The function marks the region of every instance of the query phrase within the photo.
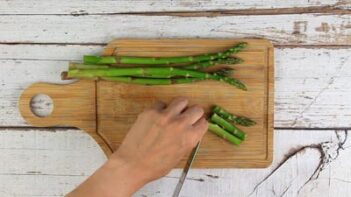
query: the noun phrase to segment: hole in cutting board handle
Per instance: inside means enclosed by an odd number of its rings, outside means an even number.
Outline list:
[[[30,108],[33,114],[41,118],[47,117],[52,114],[54,107],[53,101],[51,97],[45,94],[37,94],[33,96],[30,101]]]

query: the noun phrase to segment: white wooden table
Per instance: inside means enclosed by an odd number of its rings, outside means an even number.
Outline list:
[[[269,0],[265,1],[255,0],[250,1],[244,0],[203,0],[199,1],[173,0],[104,1],[92,0],[48,0],[44,1],[32,0],[0,0],[0,196],[62,196],[75,187],[87,177],[107,159],[94,141],[82,131],[68,128],[33,128],[26,124],[19,114],[17,105],[18,97],[23,89],[32,83],[40,81],[61,83],[59,75],[61,71],[67,68],[67,62],[80,59],[82,55],[98,53],[106,43],[114,38],[162,38],[195,37],[218,38],[262,37],[270,39],[275,45],[275,107],[274,160],[272,166],[266,169],[218,169],[192,170],[184,186],[181,196],[229,196],[351,196],[351,139],[348,135],[351,123],[351,0]],[[180,170],[173,170],[169,175],[144,187],[134,196],[170,196],[180,174]],[[39,101],[36,108],[42,108],[47,103]]]

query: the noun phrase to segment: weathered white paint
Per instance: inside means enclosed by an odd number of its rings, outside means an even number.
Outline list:
[[[255,9],[289,8],[303,8],[312,6],[315,7],[321,7],[328,6],[341,9],[346,8],[351,4],[350,2],[341,0],[298,0],[288,0],[284,1],[274,0],[261,1],[257,0],[250,1],[242,0],[198,0],[194,1],[184,0],[165,0],[161,1],[153,0],[140,0],[131,2],[127,0],[117,0],[119,1],[77,0],[73,1],[67,0],[63,0],[58,3],[52,0],[46,1],[26,0],[28,1],[18,0],[10,0],[12,1],[0,0],[0,13],[3,14],[81,14],[103,14],[135,12],[150,12],[173,11],[198,11],[221,10]]]
[[[53,83],[61,81],[60,72],[68,69],[68,63],[60,61],[20,61],[14,60],[8,61],[4,60],[0,60],[1,67],[0,90],[1,103],[0,108],[0,112],[3,119],[1,122],[5,121],[9,121],[13,123],[7,124],[0,124],[3,126],[16,126],[23,125],[24,121],[23,120],[19,122],[15,120],[17,116],[21,119],[18,109],[18,100],[22,90],[28,86],[35,81],[41,82],[47,81]]]
[[[66,60],[75,61],[81,61],[83,55],[88,54],[97,54],[103,50],[104,45],[58,45],[52,44],[48,45],[36,44],[16,44],[14,45],[10,44],[0,44],[0,60],[47,60],[68,61]]]
[[[276,50],[275,55],[276,68],[275,72],[275,127],[302,127],[309,128],[342,127],[351,127],[351,106],[349,101],[351,100],[351,85],[349,82],[351,79],[351,48],[345,49],[280,49]]]
[[[182,192],[181,196],[202,196],[206,197],[215,196],[247,196],[253,191],[252,196],[279,196],[289,187],[285,196],[296,196],[299,189],[302,196],[328,196],[328,192],[334,196],[345,196],[351,192],[349,185],[351,175],[349,170],[351,166],[349,158],[351,154],[351,138],[347,138],[346,143],[341,144],[346,137],[345,131],[326,131],[276,130],[274,140],[274,160],[272,166],[266,169],[216,169],[191,170]],[[105,157],[94,141],[86,134],[78,130],[46,129],[37,130],[33,129],[2,129],[0,133],[0,153],[2,160],[0,167],[0,190],[1,196],[25,196],[29,195],[38,196],[62,196],[81,182],[105,161]],[[170,196],[179,177],[180,170],[173,170],[169,175],[142,188],[135,196]],[[326,156],[319,177],[309,182],[303,187],[302,186],[311,176],[320,162],[321,153],[318,148],[307,148],[314,145],[326,147],[322,151]],[[294,154],[270,176],[260,184],[259,183],[277,167],[279,163],[285,159],[287,154],[291,153],[295,150],[304,146],[308,147]],[[329,177],[331,182],[329,187]],[[314,190],[310,191],[313,186]],[[257,186],[257,190],[253,189]]]
[[[0,132],[0,154],[1,158],[0,169],[0,196],[62,196],[77,185],[88,176],[92,174],[95,170],[105,162],[106,158],[99,147],[92,138],[83,132],[78,130],[49,129],[2,129]]]
[[[216,170],[212,169],[198,170],[191,170],[183,188],[181,195],[185,197],[196,196],[204,196],[208,197],[217,196],[225,197],[240,196],[255,196],[260,197],[283,196],[320,196],[318,197],[330,196],[347,197],[351,191],[350,185],[350,173],[351,161],[346,157],[351,155],[351,148],[348,149],[346,144],[338,146],[345,138],[345,131],[338,131],[339,139],[334,131],[301,131],[297,130],[281,131],[275,131],[274,152],[274,160],[272,166],[266,169],[230,169]],[[172,172],[166,177],[152,183],[146,186],[134,196],[171,196],[178,178],[180,174],[179,170]],[[289,154],[302,147],[306,147],[303,151],[299,151],[288,159],[277,169],[277,165]],[[308,148],[315,145],[325,147],[322,151],[317,148]],[[308,181],[317,168],[319,173],[319,178],[316,178],[317,173]],[[325,183],[329,178],[332,180],[329,185]],[[351,141],[349,137],[346,141],[349,145]],[[321,151],[325,156],[321,161]],[[320,168],[317,167],[322,160],[322,165]],[[328,173],[330,168],[332,173]],[[203,178],[203,182],[198,180]],[[336,154],[339,150],[339,155]],[[274,173],[271,172],[276,169]],[[344,149],[339,148],[344,147]]]
[[[18,114],[16,103],[21,90],[31,83],[40,81],[59,82],[59,73],[66,68],[68,60],[79,60],[83,54],[98,53],[103,46],[97,45],[87,45],[87,43],[105,43],[114,38],[133,37],[143,38],[196,37],[228,38],[239,37],[265,37],[280,45],[351,45],[350,15],[298,14],[274,15],[255,15],[256,9],[287,8],[312,8],[318,10],[326,6],[330,8],[351,9],[350,1],[342,0],[256,1],[216,1],[212,0],[196,1],[173,0],[159,1],[150,0],[128,1],[99,1],[95,0],[59,1],[24,1],[18,0],[10,1],[0,0],[0,43],[74,43],[78,45],[0,45],[0,126],[27,126]],[[249,196],[297,196],[300,189],[299,196],[348,196],[350,191],[351,174],[350,170],[351,142],[350,138],[342,145],[345,134],[340,130],[337,135],[332,131],[299,131],[285,130],[275,132],[274,161],[271,168],[246,170],[224,169],[191,170],[181,196]],[[62,196],[81,182],[105,161],[105,157],[94,141],[84,133],[76,130],[49,129],[0,129],[0,196]],[[276,114],[275,127],[350,127],[350,56],[350,49],[324,49],[285,48],[276,50]],[[227,10],[242,10],[247,9],[248,16],[192,17],[113,15],[118,13],[135,12]],[[170,196],[181,170],[174,170],[167,177],[149,184],[134,196]],[[292,156],[268,178],[258,185],[277,165],[289,151],[302,146],[310,146]],[[306,185],[301,187],[311,176],[320,161],[321,151],[324,155],[318,179],[314,176]],[[89,16],[68,16],[84,14]],[[32,14],[41,16],[27,16]]]
[[[351,49],[323,49],[291,48],[275,48],[276,81],[275,86],[275,126],[278,127],[350,127],[351,105],[351,89],[349,81],[351,80],[351,68],[347,65],[351,65]],[[60,79],[60,72],[67,69],[68,60],[77,61],[85,54],[95,54],[102,50],[102,46],[50,45],[0,45],[0,65],[1,69],[0,88],[0,126],[27,126],[20,116],[17,107],[18,98],[22,90],[32,83],[42,81],[54,83],[62,83]],[[39,59],[37,60],[27,60],[29,59]]]
[[[351,45],[351,30],[350,26],[351,22],[351,17],[347,15],[299,14],[290,14],[288,15],[267,15],[245,16],[198,17],[154,16],[126,15],[103,15],[67,16],[48,15],[44,16],[34,15],[0,15],[0,42],[7,43],[11,42],[30,43],[106,43],[114,38],[179,38],[202,37],[216,38],[263,37],[271,40],[276,44],[342,45]]]

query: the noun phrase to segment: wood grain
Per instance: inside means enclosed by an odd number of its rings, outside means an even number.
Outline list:
[[[84,43],[90,43],[105,44],[111,40],[117,38],[231,38],[265,38],[271,40],[274,44],[287,45],[351,45],[350,30],[351,18],[347,15],[309,14],[262,15],[250,16],[243,15],[235,16],[207,17],[188,17],[166,16],[149,16],[129,15],[91,15],[75,17],[76,16],[64,16],[48,15],[44,16],[32,15],[28,16],[24,15],[0,15],[0,24],[3,32],[0,37],[0,43]]]
[[[176,96],[185,96],[189,98],[191,104],[200,104],[208,113],[213,103],[218,104],[230,111],[253,118],[258,124],[253,127],[244,129],[250,137],[239,147],[235,147],[228,143],[222,141],[216,136],[211,133],[206,134],[193,165],[194,168],[220,168],[243,167],[264,167],[270,164],[272,159],[273,103],[273,94],[272,90],[274,82],[273,77],[273,46],[265,40],[235,40],[219,39],[213,40],[205,39],[147,40],[127,39],[110,42],[102,54],[107,55],[150,56],[175,56],[192,55],[222,51],[240,41],[248,42],[248,46],[243,52],[236,55],[244,60],[245,64],[235,66],[237,73],[233,76],[243,81],[248,87],[249,91],[245,92],[236,90],[231,86],[215,82],[201,82],[193,84],[166,86],[148,86],[148,87],[105,82],[98,82],[98,118],[99,132],[115,151],[118,148],[127,132],[139,113],[145,108],[153,104],[157,99],[167,103]],[[183,165],[185,160],[179,166]]]
[[[15,129],[0,129],[0,154],[3,161],[0,167],[0,193],[2,197],[21,196],[63,196],[78,185],[89,176],[106,161],[106,157],[99,146],[86,132],[75,129],[41,128],[41,129],[21,128]]]
[[[351,140],[344,131],[321,130],[286,130],[288,131],[275,130],[274,144],[275,156],[273,163],[269,168],[263,169],[252,169],[248,170],[232,169],[221,170],[213,169],[195,169],[190,171],[186,182],[183,188],[181,195],[188,196],[203,196],[210,197],[215,196],[232,197],[233,193],[237,196],[248,196],[252,197],[273,196],[319,196],[326,197],[329,193],[336,196],[346,197],[351,188],[349,187],[350,174],[348,169],[351,165],[351,163],[348,157],[351,153],[351,149],[342,149],[350,146]],[[138,192],[135,196],[171,196],[174,188],[180,175],[181,171],[173,171],[170,174],[158,181],[151,183]],[[339,147],[338,143],[345,143]],[[317,169],[317,174],[313,175]]]
[[[67,60],[80,60],[83,54],[98,53],[102,48],[101,44],[117,37],[143,37],[141,32],[146,28],[149,37],[186,37],[199,35],[205,37],[230,37],[237,36],[236,31],[250,36],[255,33],[271,38],[278,45],[295,45],[291,48],[275,48],[275,62],[276,68],[275,127],[321,128],[324,130],[275,130],[275,148],[273,165],[269,168],[248,170],[224,169],[191,170],[181,195],[192,196],[211,196],[232,197],[234,192],[239,196],[288,196],[347,196],[350,192],[350,148],[351,143],[350,136],[338,155],[332,147],[325,154],[331,159],[339,155],[317,178],[309,182],[297,193],[303,183],[307,181],[314,170],[315,165],[321,161],[321,155],[313,149],[308,149],[293,156],[279,169],[252,193],[256,185],[263,180],[286,155],[300,147],[330,142],[338,148],[340,141],[333,131],[322,128],[351,127],[350,116],[350,75],[350,47],[324,46],[339,43],[349,46],[349,42],[342,37],[339,41],[339,31],[346,31],[345,35],[349,35],[349,15],[335,16],[350,9],[350,0],[294,0],[280,1],[274,0],[262,1],[230,0],[190,1],[176,0],[156,1],[152,0],[122,1],[77,0],[73,1],[0,0],[0,15],[22,15],[32,14],[42,15],[28,21],[25,16],[12,16],[10,21],[0,16],[0,42],[17,43],[17,45],[8,45],[0,44],[0,90],[0,126],[21,127],[29,127],[20,116],[17,107],[17,101],[21,91],[32,83],[39,82],[64,83],[58,79],[60,72],[66,68]],[[104,156],[98,146],[87,134],[69,129],[49,129],[14,128],[0,130],[0,154],[5,162],[0,165],[0,196],[62,196],[76,186],[102,164]],[[156,22],[145,22],[141,16],[136,20],[128,20],[132,25],[112,29],[107,27],[121,26],[120,20],[113,19],[109,20],[101,19],[97,23],[91,22],[84,29],[77,27],[77,18],[74,25],[66,18],[56,15],[54,20],[42,16],[55,14],[74,15],[112,15],[127,12],[145,12],[149,14],[173,15],[168,11],[195,12],[193,16],[208,16],[218,18],[206,28],[209,18],[202,22],[192,20],[191,26],[174,26],[178,17],[170,17],[171,30],[162,20],[152,19]],[[158,181],[150,183],[134,196],[170,196],[181,172],[174,169],[168,176]],[[263,13],[272,14],[261,19],[254,18],[259,24],[251,22],[253,18],[242,16],[237,19],[223,19],[223,15],[262,15]],[[248,22],[253,26],[242,26],[243,30],[229,31],[228,26],[232,20],[231,26]],[[310,30],[311,24],[320,13],[327,13],[334,16],[318,18]],[[51,41],[69,42],[75,45],[49,45]],[[216,28],[222,21],[227,24],[221,34]],[[265,21],[272,21],[272,25],[262,28]],[[300,48],[306,44],[316,45],[310,48]],[[96,45],[86,44],[97,40],[101,42]],[[307,21],[307,32],[301,22]],[[92,28],[100,31],[92,36]],[[279,18],[282,13],[287,13],[288,17]],[[200,28],[203,32],[196,32],[196,28]],[[315,13],[299,15],[308,12]],[[34,42],[39,44],[24,44]],[[34,28],[27,27],[34,24]],[[38,20],[42,25],[36,24]],[[177,15],[186,16],[181,13]]]
[[[218,82],[202,82],[191,84],[168,86],[140,86],[99,81],[96,88],[97,102],[97,130],[90,126],[91,121],[95,121],[95,109],[90,109],[95,101],[94,97],[88,95],[95,94],[94,82],[81,81],[64,87],[50,85],[36,84],[25,90],[21,97],[20,107],[23,117],[35,126],[53,126],[59,123],[81,128],[94,137],[102,147],[106,154],[110,154],[107,148],[117,149],[138,114],[146,107],[150,106],[156,100],[167,102],[177,96],[187,96],[192,103],[201,104],[209,113],[209,108],[214,104],[218,104],[230,111],[253,118],[258,124],[245,130],[250,137],[239,147],[235,147],[211,134],[206,134],[194,164],[195,168],[213,167],[217,168],[236,167],[265,167],[272,161],[273,99],[273,47],[268,41],[256,39],[246,40],[221,40],[194,39],[178,40],[117,40],[109,44],[103,54],[112,56],[116,51],[117,55],[142,56],[179,56],[184,54],[180,46],[186,49],[188,55],[207,53],[215,51],[222,51],[240,41],[248,42],[248,47],[239,56],[244,59],[246,65],[237,65],[235,75],[248,86],[249,91],[244,92]],[[30,99],[39,92],[47,94],[54,99],[54,113],[45,119],[36,117],[31,112],[28,105]],[[138,50],[134,52],[136,47],[144,49],[143,51]],[[87,110],[79,110],[83,105]],[[108,144],[100,144],[103,140]],[[249,58],[252,56],[258,57],[255,59]],[[78,110],[82,114],[75,114]],[[158,51],[169,52],[165,54]]]
[[[60,126],[73,126],[84,130],[96,140],[106,154],[111,154],[111,150],[96,132],[96,89],[96,85],[94,81],[82,81],[84,80],[68,85],[66,85],[64,89],[61,85],[56,85],[41,83],[34,84],[23,91],[19,100],[19,109],[22,116],[29,124],[39,127]],[[53,100],[53,110],[51,114],[46,117],[39,117],[32,112],[30,105],[32,98],[37,95],[43,93],[47,95]]]
[[[320,128],[351,127],[350,117],[351,99],[349,92],[351,87],[348,82],[351,80],[351,67],[347,66],[351,63],[351,49],[345,48],[338,49],[334,48],[308,48],[295,47],[291,48],[275,48],[275,66],[276,70],[275,77],[276,82],[275,91],[275,127],[294,128],[298,127],[313,128]],[[18,110],[17,104],[21,91],[31,84],[36,82],[63,83],[68,83],[60,80],[60,72],[67,70],[68,60],[75,61],[79,61],[84,54],[97,54],[104,48],[101,46],[63,45],[6,45],[2,44],[0,47],[0,73],[4,73],[0,79],[0,102],[0,126],[4,127],[9,126],[29,126],[21,117]],[[38,107],[45,108],[45,105],[37,103]],[[332,84],[328,85],[330,81]]]
[[[315,0],[304,0],[300,1],[292,0],[281,1],[277,0],[269,0],[265,1],[253,0],[254,1],[238,0],[234,1],[230,0],[209,0],[198,0],[194,1],[180,0],[166,0],[162,1],[152,0],[141,0],[135,1],[131,4],[129,0],[120,0],[116,1],[108,0],[107,1],[91,0],[86,1],[80,0],[71,1],[67,0],[63,0],[58,4],[54,1],[40,1],[40,4],[35,0],[29,0],[25,1],[17,0],[5,1],[7,0],[0,0],[0,14],[39,14],[43,15],[52,14],[69,14],[73,15],[86,14],[108,14],[142,12],[164,12],[187,11],[199,11],[222,10],[234,10],[247,9],[252,12],[256,9],[300,8],[306,8],[310,7],[317,8],[326,8],[331,7],[341,9],[347,9],[351,3],[343,0],[325,0],[321,1]]]
[[[0,170],[0,191],[3,196],[63,196],[83,181],[106,161],[106,157],[92,138],[84,132],[79,130],[47,128],[43,129],[34,128],[20,129],[13,128],[11,129],[0,129],[0,154],[6,162],[2,162]],[[240,196],[248,196],[253,191],[255,186],[274,170],[287,154],[301,147],[317,144],[328,143],[336,146],[325,150],[325,153],[335,159],[321,172],[319,178],[313,180],[303,187],[299,194],[303,196],[322,196],[326,193],[332,193],[336,196],[344,196],[350,192],[349,171],[351,164],[350,158],[351,154],[351,138],[349,137],[344,145],[345,149],[341,149],[337,159],[335,152],[338,143],[344,139],[342,135],[338,138],[334,130],[275,130],[274,141],[274,158],[273,163],[269,168],[244,170],[240,169],[195,169],[191,170],[182,191],[182,195],[193,196],[204,196],[208,197],[217,196],[231,197],[234,191]],[[273,196],[273,193],[281,194],[289,187],[287,193],[294,197],[304,182],[308,180],[317,165],[321,160],[319,152],[311,148],[297,153],[289,159],[265,181],[257,189],[251,196]],[[181,169],[175,169],[162,179],[152,182],[141,189],[133,196],[140,197],[144,195],[162,197],[171,195],[181,173]]]

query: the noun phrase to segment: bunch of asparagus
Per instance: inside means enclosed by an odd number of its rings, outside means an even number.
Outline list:
[[[223,52],[193,56],[175,57],[141,57],[119,56],[84,56],[83,64],[71,63],[68,71],[62,73],[62,79],[81,78],[85,78],[97,80],[99,79],[120,82],[131,83],[145,85],[164,85],[188,83],[205,80],[214,80],[224,82],[243,90],[247,90],[246,86],[240,81],[234,78],[228,76],[231,70],[225,69],[218,70],[214,72],[204,72],[203,69],[212,66],[223,64],[235,64],[243,62],[240,58],[232,58],[231,55],[239,52],[246,47],[246,43],[239,43]],[[129,64],[138,65],[135,67],[119,67],[115,64]],[[177,64],[178,66],[173,66]]]
[[[212,115],[210,117],[208,130],[209,130],[220,137],[226,140],[235,145],[240,145],[246,138],[247,136],[248,135],[238,128],[235,124],[248,127],[253,125],[257,123],[248,118],[241,116],[236,116],[228,112],[222,108],[218,106],[215,106],[212,111]]]

